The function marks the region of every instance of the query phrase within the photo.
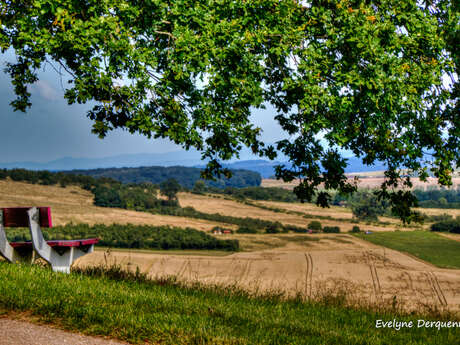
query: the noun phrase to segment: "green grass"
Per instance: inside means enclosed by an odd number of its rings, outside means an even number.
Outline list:
[[[442,268],[455,268],[460,269],[460,242],[443,237],[435,233],[426,231],[416,231],[404,232],[396,231],[394,232],[383,232],[368,234],[352,234],[355,236],[373,243],[403,252],[407,253]]]
[[[398,331],[391,329],[375,329],[376,319],[407,321],[416,321],[420,316],[399,316],[389,313],[379,313],[342,307],[338,305],[327,305],[296,300],[284,301],[274,296],[255,298],[235,289],[207,288],[200,286],[186,288],[168,280],[153,282],[142,279],[132,280],[115,280],[104,277],[93,277],[76,273],[65,275],[36,266],[14,265],[0,262],[0,312],[22,312],[69,330],[76,330],[88,334],[112,337],[138,344],[315,344],[343,345],[368,344],[376,345],[391,344],[413,345],[418,344],[455,344],[460,338],[460,328],[444,328],[439,331],[435,328],[404,328]]]

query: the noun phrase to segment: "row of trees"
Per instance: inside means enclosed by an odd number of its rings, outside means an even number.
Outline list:
[[[285,189],[281,188],[269,187],[259,187],[259,186],[239,188],[231,187],[227,187],[223,189],[219,188],[208,187],[201,181],[197,181],[192,191],[192,192],[200,194],[208,192],[209,193],[221,194],[228,195],[235,198],[240,199],[265,200],[273,201],[290,202],[298,202],[299,200],[294,193],[290,190]]]
[[[96,237],[100,239],[99,245],[116,248],[157,249],[197,249],[239,251],[239,244],[238,240],[221,240],[209,235],[204,232],[189,228],[183,228],[164,226],[157,226],[135,225],[130,224],[124,225],[116,224],[110,225],[98,224],[91,226],[87,224],[68,224],[64,226],[57,226],[50,229],[43,229],[43,233],[46,240],[90,238]],[[14,228],[8,230],[7,234],[9,241],[30,241],[30,235],[28,229],[20,229]]]
[[[102,177],[110,178],[125,183],[143,183],[148,182],[154,184],[159,184],[173,178],[184,188],[192,189],[196,182],[200,180],[208,187],[219,188],[231,187],[238,188],[253,186],[259,186],[261,183],[261,177],[259,173],[246,170],[232,170],[232,177],[228,179],[226,178],[219,178],[215,180],[211,180],[203,181],[201,178],[201,169],[190,167],[176,166],[170,167],[153,166],[149,167],[127,168],[110,168],[86,170],[75,170],[66,172],[70,174],[85,175],[97,178]]]

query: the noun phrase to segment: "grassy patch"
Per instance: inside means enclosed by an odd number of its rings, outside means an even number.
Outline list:
[[[418,231],[402,232],[396,231],[394,232],[384,232],[368,234],[355,234],[355,236],[373,243],[410,254],[435,265],[444,268],[460,268],[460,242],[440,236],[436,233],[425,231]]]
[[[400,330],[375,328],[376,319],[392,320],[396,315],[389,313],[377,313],[334,305],[330,306],[296,300],[284,301],[272,296],[254,298],[238,290],[213,288],[179,286],[172,279],[154,282],[143,279],[128,279],[116,280],[112,277],[97,276],[98,272],[92,277],[76,273],[68,275],[54,273],[49,270],[34,266],[12,265],[0,262],[0,269],[0,310],[25,312],[69,330],[78,330],[84,333],[112,337],[138,344],[297,344],[403,344],[407,345],[422,344],[453,344],[459,340],[460,328],[446,328],[439,331],[435,328],[404,328]],[[417,316],[396,316],[399,321],[417,320]]]

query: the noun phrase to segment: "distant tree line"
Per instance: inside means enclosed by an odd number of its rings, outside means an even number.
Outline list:
[[[419,202],[419,207],[430,208],[460,209],[460,188],[455,189],[442,189],[420,190],[414,190],[414,194],[417,198]]]
[[[170,179],[175,179],[183,188],[192,189],[197,181],[201,180],[206,186],[217,188],[233,187],[238,188],[253,186],[260,186],[262,180],[259,173],[247,170],[231,170],[233,176],[229,179],[225,178],[216,179],[215,181],[210,180],[202,181],[200,174],[202,169],[190,167],[177,166],[169,167],[154,166],[150,167],[126,168],[110,168],[86,170],[74,170],[65,172],[69,174],[86,175],[97,178],[104,177],[113,179],[123,183],[141,183],[148,182],[154,184],[159,184]]]
[[[103,246],[117,248],[154,249],[197,249],[218,250],[239,251],[239,244],[238,240],[224,240],[218,239],[202,231],[189,228],[183,228],[164,226],[158,226],[136,225],[129,224],[125,225],[116,224],[110,225],[98,224],[91,226],[87,224],[68,224],[64,226],[57,226],[50,229],[43,229],[43,233],[46,240],[63,239],[67,240],[85,238],[91,238],[96,237],[100,239],[98,245]],[[7,235],[10,241],[30,241],[30,234],[28,229],[24,229],[12,228],[7,230]]]
[[[295,202],[299,201],[294,193],[290,190],[285,189],[281,188],[271,187],[262,187],[258,186],[250,187],[237,188],[233,187],[220,188],[210,187],[206,187],[201,181],[197,181],[192,191],[193,192],[199,194],[206,193],[211,193],[228,195],[235,198],[240,199],[265,200],[266,201]]]

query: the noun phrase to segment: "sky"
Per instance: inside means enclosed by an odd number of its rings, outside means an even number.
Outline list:
[[[9,104],[15,97],[9,76],[0,69],[0,102],[1,106],[0,125],[0,163],[20,162],[22,161],[47,162],[64,157],[98,158],[125,154],[148,153],[161,153],[177,151],[182,149],[168,140],[158,139],[150,139],[121,130],[112,131],[103,140],[91,133],[92,122],[86,116],[86,111],[90,109],[90,105],[68,105],[63,97],[64,91],[59,75],[48,65],[44,70],[39,72],[39,81],[30,87],[32,107],[25,113],[15,112]],[[280,139],[281,128],[274,119],[274,110],[269,108],[264,110],[254,110],[252,116],[252,121],[263,129],[262,139],[271,143]],[[8,52],[4,56],[0,55],[0,66],[4,66],[5,61],[14,61],[12,53]],[[241,156],[242,159],[257,159],[246,154]]]

